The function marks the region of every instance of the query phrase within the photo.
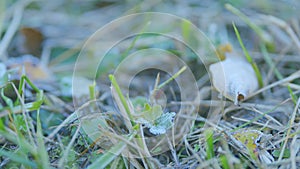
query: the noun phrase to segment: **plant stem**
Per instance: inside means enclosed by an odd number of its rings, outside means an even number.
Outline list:
[[[241,38],[239,32],[234,23],[233,21],[232,23],[233,27],[238,40],[240,44],[240,46],[241,46],[245,56],[248,61],[252,66],[255,72],[258,82],[260,87],[263,87],[263,83],[262,76],[259,70],[257,65],[253,60],[249,53],[245,47]]]
[[[157,88],[160,89],[169,83],[177,77],[186,70],[187,67],[185,66],[183,67],[176,73],[170,78],[158,86]]]
[[[115,75],[109,75],[109,78],[112,84],[112,85],[116,91],[124,108],[133,126],[134,126],[134,121],[132,120],[134,120],[130,111],[129,107],[123,94],[122,93],[120,88],[114,76]]]

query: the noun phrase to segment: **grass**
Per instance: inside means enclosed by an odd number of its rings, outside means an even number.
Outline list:
[[[14,105],[12,103],[13,101],[4,95],[2,89],[2,97],[9,106],[10,115],[9,115],[11,122],[12,128],[12,132],[6,128],[2,127],[1,134],[7,139],[11,141],[20,146],[18,151],[21,151],[21,156],[14,155],[4,150],[1,154],[5,156],[12,157],[16,157],[16,160],[22,164],[30,165],[34,167],[35,166],[41,168],[49,168],[50,166],[48,154],[45,147],[39,114],[40,107],[43,101],[43,91],[38,89],[28,78],[27,76],[23,75],[21,78],[18,91],[14,88],[18,95],[19,100],[15,101]],[[25,80],[37,93],[36,102],[26,103],[26,104],[31,106],[25,106],[23,99],[22,101],[24,90],[24,84]],[[33,124],[31,119],[26,112],[35,110],[37,111],[37,128],[36,133],[33,133],[33,127],[32,129]],[[22,115],[15,115],[13,111],[14,106],[19,106],[22,110]],[[35,160],[35,163],[28,161],[29,159],[24,158],[26,153],[31,153]],[[19,102],[21,99],[21,103]]]
[[[240,36],[239,32],[234,23],[232,23],[235,33],[240,45],[241,46],[245,56],[247,60],[251,65],[254,70],[260,87],[263,87],[264,86],[262,76],[259,69],[258,68],[257,64],[253,61],[252,57],[250,56],[248,51],[245,47],[243,42]]]
[[[255,71],[261,88],[255,92],[244,102],[235,107],[231,101],[213,99],[217,93],[211,89],[211,83],[200,76],[201,88],[193,93],[199,92],[199,99],[182,102],[181,97],[181,87],[176,82],[189,83],[185,78],[185,71],[200,72],[207,66],[195,57],[190,57],[188,46],[171,38],[164,37],[160,39],[158,34],[141,36],[153,24],[144,21],[139,35],[125,39],[107,53],[108,57],[118,56],[125,57],[140,49],[155,48],[170,51],[187,64],[182,68],[172,62],[162,63],[149,59],[149,63],[173,68],[173,72],[145,70],[135,75],[135,79],[131,79],[132,72],[139,69],[138,61],[127,65],[128,69],[117,80],[113,73],[119,63],[114,63],[108,72],[113,74],[95,80],[82,86],[89,92],[77,98],[60,94],[59,78],[72,73],[72,66],[76,60],[73,56],[84,43],[85,38],[79,37],[78,33],[93,32],[99,27],[93,18],[98,10],[105,14],[108,8],[118,14],[130,13],[127,2],[107,4],[92,2],[83,9],[85,22],[78,19],[69,29],[74,31],[64,31],[71,22],[73,15],[65,5],[58,6],[55,12],[67,21],[63,29],[57,24],[57,33],[62,33],[60,37],[45,28],[45,44],[55,42],[56,45],[43,48],[44,56],[48,56],[49,62],[42,65],[54,72],[54,81],[44,81],[35,77],[25,64],[21,65],[21,71],[9,64],[11,48],[17,52],[18,47],[13,37],[18,35],[19,25],[33,27],[33,22],[43,28],[51,27],[51,23],[46,20],[40,21],[38,17],[43,14],[51,14],[52,10],[42,6],[52,2],[41,2],[23,3],[4,0],[1,7],[8,14],[3,18],[0,12],[0,29],[2,39],[0,43],[0,57],[7,68],[0,80],[0,168],[104,168],[222,168],[226,169],[237,168],[299,168],[300,159],[298,142],[300,77],[298,54],[299,31],[296,25],[300,25],[297,20],[283,24],[279,19],[260,17],[259,9],[245,10],[247,15],[243,13],[244,8],[239,9],[229,4],[223,6],[221,2],[211,1],[214,7],[207,10],[204,2],[193,4],[187,2],[168,4],[142,2],[135,4],[134,11],[142,12],[146,8],[159,11],[163,8],[175,9],[184,9],[188,19],[178,23],[183,39],[197,48],[197,53],[205,55],[209,45],[197,40],[192,31],[190,20],[202,30],[206,35],[222,45],[229,43],[216,38],[213,34],[218,31],[225,33],[229,42],[236,37],[241,47],[233,46],[233,50],[243,53]],[[210,121],[208,112],[210,106],[217,108],[214,113],[221,116],[217,124]],[[157,29],[169,29],[172,24],[165,21],[160,25],[156,25]],[[131,80],[129,93],[124,93],[125,80]],[[191,109],[197,111],[197,117],[193,117],[186,112]],[[261,138],[254,133],[245,134],[247,130],[262,132]],[[56,48],[66,49],[62,55],[55,53]],[[192,119],[191,127],[187,129],[184,122]],[[160,105],[159,99],[164,99],[166,105]],[[23,10],[16,12],[8,12],[15,8]],[[32,12],[37,17],[25,17]],[[73,103],[80,106],[75,111]],[[113,20],[107,15],[107,21]],[[221,21],[217,16],[223,15]],[[7,79],[17,77],[14,81]],[[225,8],[232,13],[224,12]],[[272,2],[272,6],[278,2]],[[288,46],[283,42],[289,42]],[[57,69],[59,65],[63,69]],[[192,14],[195,10],[199,12]],[[68,63],[63,62],[67,59]]]

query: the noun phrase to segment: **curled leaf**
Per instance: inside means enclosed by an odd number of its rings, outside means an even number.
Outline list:
[[[231,54],[226,56],[228,57],[223,61],[212,64],[209,68],[212,77],[212,81],[213,85],[216,89],[222,95],[231,100],[237,105],[241,101],[245,99],[249,94],[257,90],[258,86],[256,75],[250,63],[241,57],[236,56]]]

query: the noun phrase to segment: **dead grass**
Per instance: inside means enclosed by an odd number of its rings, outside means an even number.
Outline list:
[[[35,38],[28,37],[19,30],[25,27],[41,32],[43,36],[38,63],[31,63],[27,65],[42,65],[40,71],[49,71],[53,78],[49,81],[45,81],[27,71],[25,61],[18,65],[21,71],[14,71],[16,67],[7,67],[0,75],[4,74],[0,80],[1,93],[0,106],[0,168],[16,167],[21,168],[96,168],[100,166],[108,168],[257,168],[290,168],[295,169],[300,167],[300,111],[299,107],[300,101],[300,22],[296,9],[300,4],[284,4],[280,2],[266,1],[268,8],[263,4],[252,6],[245,1],[230,4],[242,13],[228,11],[222,2],[216,1],[187,2],[183,1],[165,2],[159,1],[134,3],[130,1],[123,2],[113,1],[101,2],[91,1],[87,2],[77,1],[73,3],[66,1],[13,1],[5,0],[5,13],[0,13],[1,23],[0,59],[4,65],[15,55],[21,58],[24,54],[25,43]],[[91,79],[87,78],[81,89],[77,89],[73,92],[84,93],[78,97],[72,97],[69,91],[61,91],[72,88],[72,81],[63,81],[63,77],[72,77],[76,59],[86,39],[97,30],[112,20],[127,14],[147,11],[171,12],[171,13],[188,19],[204,32],[215,46],[231,43],[234,50],[242,55],[242,51],[236,39],[232,25],[232,21],[236,24],[246,48],[260,71],[265,85],[252,94],[238,106],[223,98],[217,98],[218,93],[212,88],[205,66],[193,52],[183,44],[171,38],[154,35],[131,37],[115,45],[107,55],[108,60],[95,81],[96,87]],[[126,82],[145,60],[139,60],[127,65],[128,69],[123,70],[120,79],[115,79],[120,88],[112,87],[108,75],[113,72],[121,61],[124,54],[130,54],[146,48],[159,48],[177,55],[184,61],[193,73],[198,85],[197,99],[180,100],[181,85],[173,81],[160,88],[165,97],[151,93],[154,87],[166,81],[180,69],[179,65],[166,59],[164,63],[149,59],[150,64],[174,68],[171,75],[153,70],[141,72],[131,81],[130,93],[125,93]],[[154,99],[160,103],[168,99],[163,112],[176,112],[175,125],[158,139],[143,125],[128,121],[136,110],[131,101],[137,96]],[[37,88],[27,85],[18,92],[18,81],[21,73],[32,82]],[[183,34],[190,42],[194,40],[187,25],[182,24]],[[208,50],[208,45],[202,45],[199,41],[198,52],[203,53]],[[37,93],[42,90],[43,105],[37,105],[39,99]],[[101,41],[100,45],[105,45],[107,41]],[[86,71],[82,71],[82,76],[86,75]],[[193,117],[190,111],[198,115]],[[9,77],[16,77],[13,82]],[[98,53],[96,47],[92,52]],[[29,54],[34,51],[26,50]],[[183,82],[190,80],[183,78]],[[87,93],[88,89],[94,93]],[[86,65],[92,62],[87,60]]]

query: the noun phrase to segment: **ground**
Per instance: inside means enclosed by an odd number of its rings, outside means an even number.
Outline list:
[[[0,5],[0,93],[0,168],[196,168],[291,168],[295,169],[300,167],[300,132],[299,127],[300,105],[300,22],[299,15],[300,3],[292,0],[288,1],[255,0],[251,1],[222,0],[206,1],[160,1],[122,1],[110,0],[104,1],[60,0],[46,1],[24,0],[1,0]]]

